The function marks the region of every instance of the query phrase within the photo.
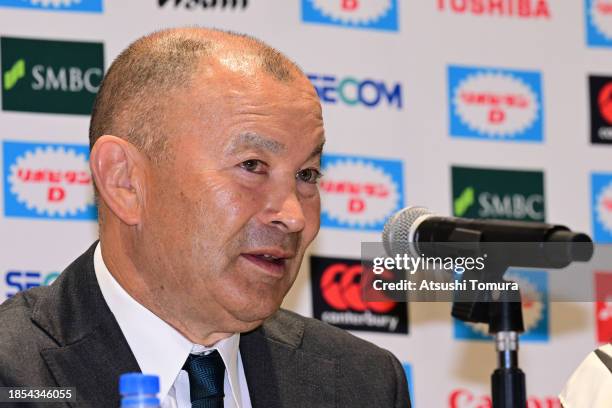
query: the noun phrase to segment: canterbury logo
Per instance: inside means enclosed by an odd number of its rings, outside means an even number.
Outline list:
[[[158,0],[159,7],[162,7],[169,3],[174,5],[176,7],[183,6],[188,9],[191,9],[196,7],[209,8],[246,8],[248,4],[248,0]]]
[[[26,67],[25,66],[25,59],[20,59],[8,70],[4,74],[3,82],[5,90],[9,90],[13,88],[18,81],[25,76]]]
[[[320,283],[321,292],[324,299],[329,305],[338,311],[343,311],[352,310],[358,312],[364,312],[367,310],[378,313],[387,313],[395,307],[396,303],[391,301],[381,302],[364,302],[362,294],[363,289],[361,285],[362,268],[362,264],[350,265],[339,263],[331,265],[323,272]]]
[[[469,187],[464,189],[460,196],[455,199],[454,204],[454,214],[459,217],[463,216],[467,211],[474,203],[475,196],[475,192],[473,187]]]

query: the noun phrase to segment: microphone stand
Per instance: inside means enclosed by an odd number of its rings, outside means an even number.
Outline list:
[[[453,228],[445,243],[435,243],[435,235],[425,236],[418,246],[428,253],[436,253],[436,247],[443,253],[459,256],[479,254],[488,255],[486,271],[465,271],[463,279],[474,278],[480,282],[505,283],[504,274],[510,266],[557,268],[565,267],[574,261],[589,261],[593,253],[592,243],[589,237],[583,234],[573,234],[564,227],[550,233],[545,242],[565,244],[560,247],[547,248],[541,262],[532,259],[541,255],[543,242],[532,241],[522,242],[522,237],[510,228],[500,234],[495,235],[500,241],[496,242],[485,239],[484,230],[472,229],[464,227]],[[491,377],[491,385],[493,408],[525,408],[527,403],[525,375],[518,364],[519,336],[524,330],[520,291],[503,290],[471,293],[470,297],[457,300],[460,295],[456,291],[452,311],[452,316],[462,321],[488,324],[490,333],[494,338],[498,361],[498,365]],[[500,244],[505,242],[519,245],[512,248],[500,248]]]
[[[522,408],[527,406],[525,373],[518,366],[519,335],[524,329],[520,291],[500,291],[480,294],[482,300],[453,302],[452,316],[462,321],[489,324],[489,333],[494,336],[498,362],[498,366],[491,376],[491,385],[493,408]],[[507,282],[502,278],[508,267],[500,264],[487,267],[487,282]]]

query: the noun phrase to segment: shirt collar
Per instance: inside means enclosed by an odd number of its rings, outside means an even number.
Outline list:
[[[140,368],[143,373],[158,375],[160,380],[160,401],[165,398],[176,379],[185,361],[190,353],[199,354],[217,349],[223,359],[234,399],[239,403],[238,372],[238,358],[240,334],[238,333],[224,339],[209,347],[192,343],[175,329],[131,297],[115,279],[106,266],[102,257],[100,242],[94,251],[94,264],[95,274],[103,296],[109,308],[115,317]]]

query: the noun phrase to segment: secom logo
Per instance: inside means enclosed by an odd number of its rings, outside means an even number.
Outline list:
[[[612,47],[612,0],[585,0],[586,31],[587,43],[588,46],[599,47]]]
[[[102,13],[103,9],[103,0],[0,0],[0,7],[8,7],[23,8],[58,11],[89,12],[94,13]]]
[[[17,111],[80,114],[89,114],[102,79],[104,66],[103,59],[103,45],[99,43],[52,41],[2,37],[0,41],[2,63],[2,109],[6,111]]]
[[[9,270],[5,275],[5,283],[7,287],[6,298],[10,298],[19,292],[35,287],[49,285],[59,276],[59,272],[42,273],[38,271],[33,271],[29,270],[25,271],[19,270]]]
[[[392,333],[408,333],[408,325],[407,304],[388,300],[372,302],[368,302],[363,299],[363,288],[361,284],[363,267],[360,260],[343,259],[312,256],[310,260],[313,297],[313,313],[314,317],[333,325],[349,330],[374,331]]]
[[[525,331],[521,336],[521,340],[528,341],[545,342],[549,340],[549,318],[548,295],[548,277],[546,271],[512,270],[511,268],[506,275],[508,279],[518,283],[520,288],[521,293],[523,316]],[[473,340],[491,340],[491,336],[488,333],[488,325],[480,323],[468,323],[455,319],[453,323],[454,329],[454,336],[456,339]]]
[[[13,142],[4,141],[3,145],[4,159],[4,176],[5,216],[10,217],[19,217],[85,220],[95,219],[97,215],[94,205],[92,183],[88,162],[88,147],[79,145],[44,144]]]
[[[325,227],[359,229],[373,231],[380,231],[384,226],[386,219],[404,206],[403,179],[402,163],[398,161],[336,155],[324,155],[322,161],[324,178],[320,181],[320,190],[322,205],[321,225]]]
[[[612,243],[612,173],[593,173],[591,178],[592,194],[593,223],[594,241],[601,243]]]
[[[543,142],[543,110],[541,77],[538,72],[455,66],[448,66],[448,95],[450,107],[450,134],[454,137],[475,138],[499,141],[518,141]]]
[[[368,79],[360,80],[353,77],[345,77],[339,80],[336,76],[330,75],[308,74],[308,77],[317,91],[319,97],[323,103],[336,104],[340,102],[349,106],[364,106],[368,108],[374,108],[381,104],[399,109],[402,109],[402,88],[400,83],[396,83],[389,85],[380,80]]]
[[[398,0],[302,0],[302,18],[304,22],[344,26],[354,28],[390,31],[398,31]]]

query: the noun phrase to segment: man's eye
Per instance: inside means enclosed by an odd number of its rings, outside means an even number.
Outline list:
[[[318,180],[322,175],[319,170],[312,168],[308,168],[310,169],[305,169],[298,172],[296,176],[299,179],[305,182],[312,184],[316,184]]]
[[[247,160],[241,163],[240,162],[240,167],[250,172],[257,173],[263,173],[265,164],[261,161],[256,159],[251,159],[253,160]]]

